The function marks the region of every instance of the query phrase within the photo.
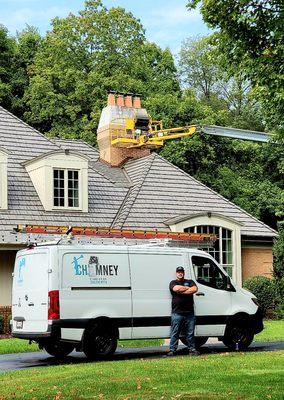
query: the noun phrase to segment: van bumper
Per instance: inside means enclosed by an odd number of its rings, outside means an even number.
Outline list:
[[[250,322],[251,328],[254,334],[260,333],[264,328],[263,321],[263,313],[259,307],[257,311],[255,314],[254,314],[250,316]]]
[[[12,332],[12,336],[16,338],[36,341],[41,340],[47,338],[60,338],[61,333],[59,328],[55,325],[49,324],[46,332]]]

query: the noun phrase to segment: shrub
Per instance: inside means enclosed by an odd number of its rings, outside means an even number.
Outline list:
[[[263,276],[256,276],[249,278],[245,281],[243,286],[255,295],[259,302],[261,308],[264,314],[265,315],[269,309],[275,309],[275,286],[273,280]]]
[[[0,316],[0,334],[3,334],[4,332],[4,318],[1,314]]]
[[[8,333],[11,333],[11,327],[10,322],[12,319],[12,315],[9,315],[8,318]]]
[[[284,319],[284,224],[283,222],[278,225],[279,231],[279,238],[275,241],[273,249],[274,255],[273,273],[275,280],[275,290],[276,296],[275,300],[276,304],[275,311],[277,319]]]

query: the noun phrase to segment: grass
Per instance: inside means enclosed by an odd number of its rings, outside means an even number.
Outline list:
[[[38,345],[34,343],[33,342],[30,346],[28,341],[14,338],[9,338],[11,339],[1,339],[0,342],[0,354],[19,353],[30,352],[35,351],[39,351]],[[1,396],[0,399],[1,400]]]
[[[279,341],[284,340],[284,320],[278,321],[274,321],[270,320],[264,322],[265,329],[259,334],[255,335],[255,341]],[[16,339],[12,339],[4,339],[0,340],[0,354],[18,353],[25,352],[39,351],[37,344],[29,345],[27,340]],[[150,340],[129,340],[119,341],[119,347],[129,348],[130,347],[138,347],[159,346],[163,344],[164,340],[160,339],[152,339]]]
[[[262,342],[269,341],[284,341],[284,320],[266,320],[268,321],[264,321],[264,325],[265,329],[260,333],[256,335],[255,336],[254,340],[257,341],[264,341]]]
[[[0,354],[7,354],[18,353],[31,352],[40,351],[38,346],[35,342],[30,345],[28,340],[17,339],[15,338],[11,338],[9,339],[4,339],[0,340]],[[149,340],[127,340],[119,341],[118,346],[122,348],[128,348],[156,346],[160,346],[164,343],[164,339],[153,339]],[[0,399],[1,400],[1,396]]]
[[[47,399],[60,400],[99,399],[104,400],[152,400],[156,399],[167,400],[220,400],[229,398],[231,400],[250,400],[267,399],[278,400],[283,399],[283,388],[284,370],[283,365],[284,350],[275,352],[235,353],[226,353],[196,357],[181,356],[169,359],[162,358],[156,359],[144,359],[64,365],[33,369],[1,374],[0,387],[0,399],[35,400]]]

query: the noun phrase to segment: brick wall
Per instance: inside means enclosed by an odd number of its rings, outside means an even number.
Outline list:
[[[270,277],[272,276],[273,264],[273,259],[272,248],[242,248],[242,277],[243,281],[248,278],[254,276],[258,276],[258,275]]]
[[[10,320],[9,319],[11,315],[11,306],[0,306],[0,315],[4,317],[4,333],[9,333],[9,324]]]

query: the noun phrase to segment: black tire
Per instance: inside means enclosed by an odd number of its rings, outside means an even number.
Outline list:
[[[199,349],[201,347],[207,342],[208,338],[209,337],[195,337],[195,345],[196,349]],[[187,346],[187,341],[185,337],[181,337],[180,339],[183,344]]]
[[[224,345],[228,347],[229,349],[234,350],[244,350],[248,348],[252,342],[254,337],[254,335],[252,331],[247,327],[241,324],[233,324],[229,326],[228,326],[224,337],[223,340]]]
[[[88,359],[95,360],[106,359],[116,351],[117,345],[117,334],[114,329],[110,326],[100,324],[96,324],[86,329],[83,339],[83,351]]]
[[[57,341],[53,341],[44,344],[43,347],[48,354],[57,358],[61,359],[65,357],[71,353],[74,349],[74,345],[73,344]]]

